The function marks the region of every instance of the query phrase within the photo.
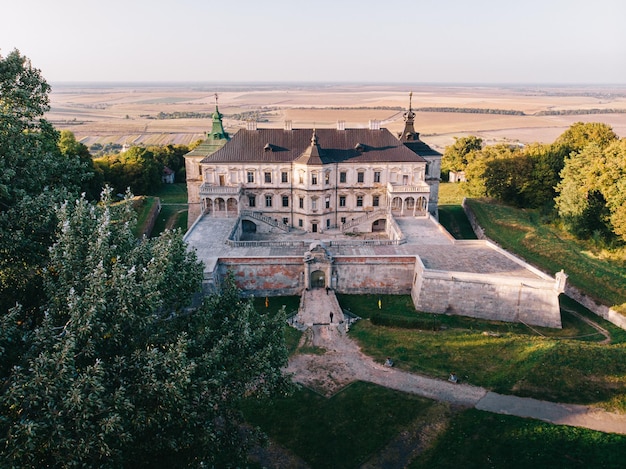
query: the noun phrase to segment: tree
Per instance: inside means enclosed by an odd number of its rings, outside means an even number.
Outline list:
[[[77,195],[92,175],[87,164],[74,154],[61,154],[58,145],[59,135],[49,123],[42,117],[49,108],[48,95],[50,88],[37,69],[33,68],[29,60],[16,50],[4,58],[0,55],[0,313],[4,313],[18,302],[23,305],[23,320],[32,320],[28,317],[36,309],[41,298],[41,273],[48,257],[48,248],[52,241],[51,236],[55,225],[54,206],[73,194]]]
[[[555,200],[558,212],[569,231],[581,238],[588,238],[597,232],[605,237],[611,233],[605,199],[598,182],[604,170],[604,155],[601,147],[595,143],[589,143],[578,153],[574,153],[565,161],[565,165],[561,173],[561,180],[557,187],[558,195]]]
[[[134,146],[122,153],[102,157],[95,160],[95,164],[98,170],[102,171],[104,180],[107,184],[111,185],[117,193],[124,193],[129,187],[133,193],[142,195],[149,194],[160,187],[163,165],[156,161],[152,152],[144,147]]]
[[[446,172],[453,171],[464,171],[468,163],[468,156],[473,152],[481,151],[483,142],[481,138],[474,136],[468,136],[466,137],[455,137],[455,142],[453,145],[447,146],[442,157],[442,171]]]
[[[0,357],[5,365],[0,402],[0,448],[3,467],[186,467],[203,465],[223,467],[241,462],[257,433],[243,430],[236,403],[245,396],[266,395],[288,387],[281,370],[287,358],[283,335],[284,312],[274,317],[256,313],[250,302],[242,300],[231,276],[227,278],[220,293],[208,298],[198,310],[183,310],[202,279],[202,266],[186,247],[179,232],[166,232],[158,238],[138,241],[132,236],[134,217],[130,204],[112,205],[109,191],[97,207],[83,198],[60,207],[58,233],[45,274],[46,307],[44,320],[31,333],[20,330],[15,309],[0,322]],[[19,342],[20,353],[11,353]]]
[[[590,143],[595,143],[602,149],[617,139],[617,136],[609,125],[601,123],[588,123],[578,122],[571,125],[569,129],[559,136],[555,142],[556,144],[563,145],[569,149],[569,153],[576,152],[580,152],[584,147]]]
[[[609,219],[613,232],[617,235],[624,241],[626,241],[626,139],[622,139],[613,142],[607,147],[603,151],[604,158],[600,161],[601,166],[597,182],[599,190],[603,195],[610,214]]]

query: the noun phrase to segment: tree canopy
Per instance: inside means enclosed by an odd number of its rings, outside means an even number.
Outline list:
[[[182,308],[198,290],[202,277],[202,266],[187,249],[179,232],[165,232],[159,237],[138,242],[133,236],[134,213],[128,203],[112,205],[108,191],[100,205],[91,204],[83,198],[63,204],[58,210],[58,231],[45,272],[45,317],[32,331],[19,322],[19,307],[11,310],[0,322],[0,357],[3,362],[0,431],[1,466],[38,467],[151,467],[226,466],[245,460],[246,450],[257,435],[242,428],[236,403],[245,396],[264,395],[289,388],[281,370],[287,358],[283,335],[284,313],[271,316],[256,313],[250,301],[242,300],[231,276],[226,279],[221,292],[208,298],[196,311]]]
[[[47,260],[55,223],[53,207],[69,197],[75,197],[89,186],[93,173],[91,161],[67,146],[62,151],[59,147],[59,133],[42,117],[49,108],[48,94],[50,89],[39,70],[33,67],[28,59],[15,50],[6,57],[0,56],[0,311],[5,311],[19,302],[23,305],[25,314],[31,311],[41,298],[41,271]]]
[[[114,205],[108,188],[98,205],[78,194],[93,187],[91,159],[71,132],[58,132],[42,117],[48,108],[49,85],[27,59],[16,50],[0,61],[0,467],[223,467],[239,465],[259,434],[242,426],[237,404],[242,397],[288,390],[288,381],[281,372],[287,358],[283,334],[284,312],[271,316],[256,313],[251,302],[242,300],[231,276],[224,281],[221,290],[193,309],[188,306],[193,295],[198,295],[203,269],[193,253],[188,251],[180,232],[167,231],[156,238],[138,240],[132,235],[136,219],[128,199]],[[135,149],[126,157],[132,160],[146,158],[146,149]]]

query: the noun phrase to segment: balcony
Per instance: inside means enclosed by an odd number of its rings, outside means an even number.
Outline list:
[[[215,185],[207,183],[203,183],[200,187],[200,196],[240,196],[242,189],[242,185],[240,184],[236,186],[223,186]]]
[[[387,190],[388,194],[405,194],[409,193],[414,194],[421,194],[425,195],[430,193],[430,186],[425,183],[419,183],[411,185],[406,185],[387,183]]]

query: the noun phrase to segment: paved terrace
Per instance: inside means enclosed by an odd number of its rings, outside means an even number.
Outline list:
[[[335,256],[369,256],[418,255],[427,269],[490,274],[531,278],[539,278],[535,273],[525,268],[500,252],[491,248],[483,242],[455,241],[440,225],[428,218],[395,218],[407,241],[400,245],[375,245],[331,246],[327,249]],[[339,230],[329,230],[322,233],[305,233],[298,231],[261,236],[263,241],[292,241],[303,242],[305,247],[265,246],[243,247],[231,247],[226,242],[237,220],[236,218],[214,218],[203,215],[185,236],[186,241],[196,250],[199,259],[203,261],[207,271],[213,271],[219,257],[264,257],[303,256],[310,242],[318,240],[329,242],[350,240],[355,242],[355,237],[342,234]]]

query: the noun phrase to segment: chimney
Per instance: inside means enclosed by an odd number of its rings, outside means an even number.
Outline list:
[[[345,121],[343,120],[338,120],[337,123],[337,130],[343,131],[344,129],[345,131]]]
[[[251,130],[252,131],[257,130],[257,122],[254,120],[248,120],[247,123],[247,130]]]
[[[290,120],[285,120],[284,123],[284,130],[289,131],[293,130],[292,129],[292,121]]]
[[[369,120],[369,129],[372,130],[380,130],[380,121],[374,119],[370,119],[372,120]]]

